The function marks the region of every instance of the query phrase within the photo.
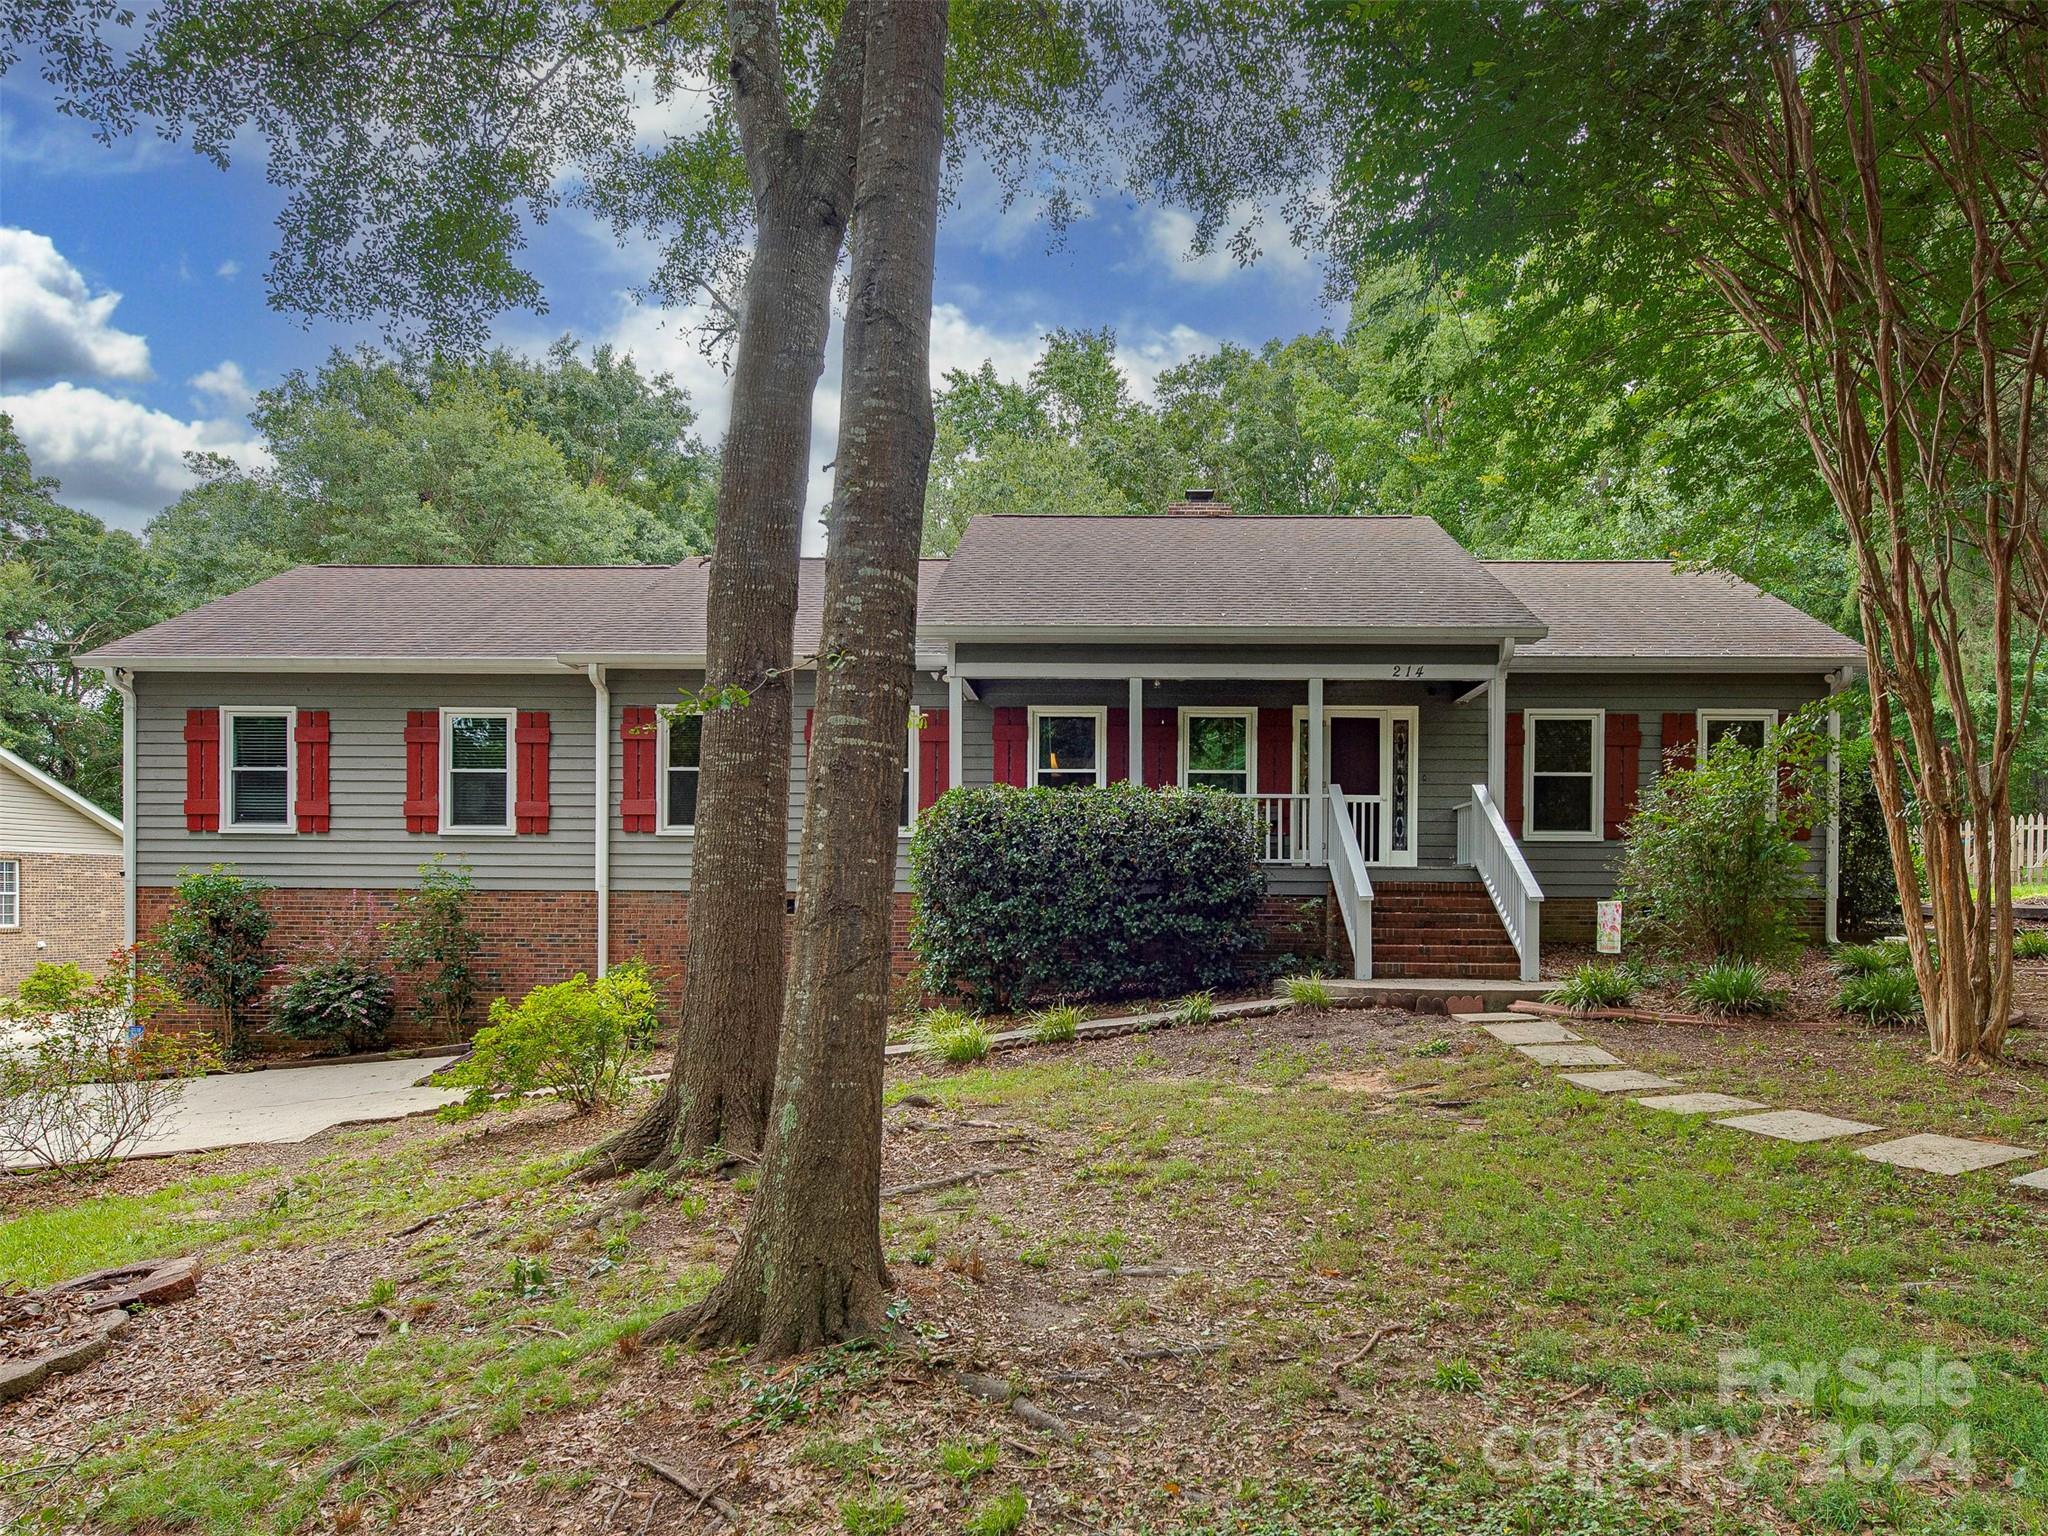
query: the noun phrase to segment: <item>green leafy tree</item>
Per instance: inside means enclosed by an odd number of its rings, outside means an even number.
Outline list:
[[[191,1003],[217,1011],[222,1054],[233,1060],[246,1049],[243,1026],[249,1010],[261,991],[270,963],[267,945],[272,925],[264,898],[269,888],[217,864],[203,871],[184,872],[174,889],[165,918],[149,941],[154,960],[177,991]]]
[[[1826,729],[1820,711],[1809,709],[1766,733],[1761,746],[1747,747],[1730,734],[1713,743],[1692,768],[1668,765],[1649,785],[1625,830],[1618,893],[1638,940],[1656,949],[1710,961],[1782,961],[1804,942],[1799,918],[1820,890],[1806,869],[1811,846],[1794,835],[1827,819]]]
[[[120,806],[120,703],[98,674],[79,670],[74,656],[164,617],[170,610],[154,563],[139,541],[57,501],[58,483],[36,474],[8,416],[0,413],[0,644],[5,646],[5,671],[0,677],[0,742],[95,801],[117,813]]]
[[[393,915],[383,926],[395,967],[423,973],[415,991],[422,1017],[436,1027],[442,1039],[452,1042],[467,1038],[479,986],[475,963],[483,942],[470,914],[475,892],[474,878],[466,862],[448,863],[439,855],[420,865],[418,888],[398,894]]]

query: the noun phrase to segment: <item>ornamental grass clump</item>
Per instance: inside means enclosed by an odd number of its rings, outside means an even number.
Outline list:
[[[1635,998],[1634,980],[1621,968],[1588,962],[1576,967],[1557,982],[1546,995],[1545,1000],[1553,1005],[1580,1011],[1627,1007]]]
[[[1171,1022],[1178,1026],[1190,1026],[1206,1024],[1213,1019],[1215,1006],[1213,995],[1206,990],[1187,995],[1180,1000],[1171,1012]]]
[[[921,1022],[919,1043],[922,1054],[933,1060],[951,1065],[966,1065],[979,1061],[988,1055],[991,1047],[988,1032],[978,1019],[953,1009],[928,1010]]]
[[[1836,999],[1836,1007],[1844,1012],[1859,1015],[1872,1024],[1902,1024],[1919,1015],[1923,1007],[1915,975],[1909,969],[1889,969],[1845,978]]]
[[[1332,1005],[1330,991],[1324,979],[1316,976],[1297,976],[1287,978],[1284,983],[1286,995],[1295,1006],[1314,1011],[1328,1011]]]
[[[1885,943],[1839,944],[1832,952],[1831,961],[1837,972],[1844,976],[1862,976],[1893,969],[1903,962],[1904,956]]]
[[[1760,967],[1740,962],[1724,961],[1704,967],[1686,982],[1682,995],[1710,1014],[1719,1017],[1767,1015],[1775,1010],[1778,1000]]]
[[[1082,1016],[1082,1009],[1076,1005],[1064,1004],[1042,1010],[1032,1015],[1033,1041],[1040,1044],[1067,1043],[1076,1039]]]
[[[2014,934],[2013,952],[2017,959],[2048,959],[2048,930],[2028,929]]]

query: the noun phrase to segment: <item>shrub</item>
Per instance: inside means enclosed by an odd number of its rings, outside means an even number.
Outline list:
[[[180,1099],[186,1080],[220,1065],[219,1050],[203,1035],[147,1031],[147,1018],[176,999],[162,980],[131,964],[134,956],[117,953],[104,979],[96,979],[76,965],[39,964],[23,982],[17,999],[3,1006],[12,1032],[0,1059],[0,1147],[9,1162],[29,1162],[72,1175],[95,1171],[132,1151],[153,1122]]]
[[[2029,929],[2017,932],[2014,937],[2013,954],[2017,959],[2048,959],[2048,930]]]
[[[1885,814],[1868,766],[1872,747],[1866,735],[1844,742],[1842,761],[1842,792],[1839,811],[1841,847],[1838,872],[1837,922],[1842,931],[1862,935],[1893,925],[1899,917],[1899,897],[1886,830]]]
[[[1752,750],[1724,736],[1689,769],[1668,768],[1651,783],[1626,828],[1618,892],[1643,943],[1666,952],[1751,962],[1778,959],[1796,951],[1803,942],[1798,918],[1819,889],[1806,871],[1808,849],[1793,833],[1826,817],[1826,740],[1820,717],[1809,709],[1767,733],[1762,748]]]
[[[1316,1011],[1327,1011],[1332,1007],[1331,994],[1326,983],[1321,977],[1307,976],[1288,977],[1284,984],[1287,996],[1296,1006]]]
[[[173,894],[166,917],[153,938],[153,961],[186,1001],[218,1012],[222,1055],[234,1059],[244,1048],[242,1021],[262,986],[268,966],[266,946],[272,922],[261,898],[268,886],[240,877],[217,863],[204,871],[182,873]]]
[[[394,1013],[394,986],[390,977],[361,955],[338,954],[326,960],[295,967],[275,997],[272,1026],[280,1033],[300,1041],[325,1041],[337,1054],[379,1049],[387,1040]]]
[[[1910,970],[1889,969],[1845,977],[1835,1003],[1841,1011],[1859,1015],[1873,1023],[1895,1024],[1904,1022],[1922,1012],[1922,1002],[1914,975]]]
[[[1077,1006],[1065,1004],[1045,1009],[1032,1016],[1033,1038],[1037,1043],[1065,1043],[1073,1041],[1077,1037],[1078,1027],[1082,1019],[1082,1010]]]
[[[441,854],[419,865],[420,887],[397,897],[394,917],[384,925],[394,964],[401,969],[425,972],[417,988],[421,1016],[437,1026],[443,1039],[453,1041],[467,1036],[478,990],[475,963],[482,939],[470,922],[469,908],[474,894],[474,882],[466,863],[447,864]]]
[[[1776,1007],[1778,999],[1768,986],[1763,972],[1759,967],[1741,962],[1725,961],[1708,965],[1688,980],[1683,990],[1687,998],[1710,1013],[1719,1016],[1768,1014]]]
[[[1551,1004],[1582,1011],[1603,1008],[1627,1007],[1634,999],[1636,988],[1633,979],[1619,967],[1586,962],[1576,967],[1550,989],[1545,998]]]
[[[551,1090],[582,1112],[621,1101],[631,1089],[626,1068],[632,1050],[650,1041],[658,1025],[658,1001],[644,964],[635,961],[622,964],[594,982],[581,972],[563,982],[533,989],[515,1005],[502,998],[491,1003],[490,1023],[478,1032],[470,1054],[439,1074],[443,1084],[471,1089],[470,1107],[482,1108],[501,1095],[511,1100],[528,1093]]]
[[[1832,954],[1832,961],[1837,971],[1844,976],[1860,976],[1896,968],[1901,963],[1902,955],[1886,944],[1844,944],[1836,947]]]
[[[934,1009],[925,1014],[921,1022],[919,1039],[921,1052],[932,1059],[954,1065],[963,1065],[984,1059],[990,1048],[988,1033],[978,1020],[951,1009]]]
[[[1214,997],[1207,990],[1190,994],[1180,1000],[1171,1013],[1171,1022],[1181,1026],[1200,1025],[1210,1022],[1214,1014]]]
[[[911,843],[912,880],[918,899],[914,934],[929,989],[971,997],[981,1011],[1013,1009],[1037,998],[1160,995],[1236,983],[1246,974],[1258,942],[1254,921],[1266,890],[1254,810],[1242,799],[1205,790],[1155,790],[1123,783],[1075,789],[955,788],[920,815]]]

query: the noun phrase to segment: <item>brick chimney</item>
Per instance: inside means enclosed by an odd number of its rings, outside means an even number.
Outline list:
[[[1164,515],[1172,517],[1224,517],[1232,515],[1233,511],[1231,504],[1216,500],[1216,492],[1210,488],[1191,487],[1186,489],[1182,500],[1169,503],[1164,510]]]

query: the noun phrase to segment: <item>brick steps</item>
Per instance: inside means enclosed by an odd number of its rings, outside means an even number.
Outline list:
[[[1392,882],[1375,887],[1372,915],[1374,975],[1387,978],[1450,977],[1484,980],[1515,980],[1520,974],[1519,960],[1484,887],[1472,882]]]

